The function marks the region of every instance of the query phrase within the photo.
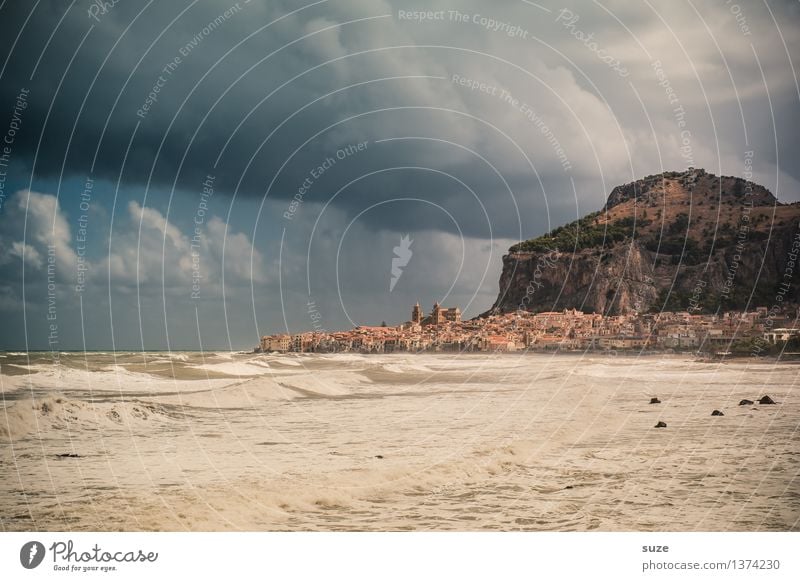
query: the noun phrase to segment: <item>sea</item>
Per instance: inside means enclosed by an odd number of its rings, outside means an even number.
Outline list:
[[[345,531],[800,531],[800,364],[751,359],[708,362],[681,355],[619,356],[592,354],[281,354],[173,352],[0,353],[0,530],[7,531]],[[758,404],[768,394],[777,404]]]

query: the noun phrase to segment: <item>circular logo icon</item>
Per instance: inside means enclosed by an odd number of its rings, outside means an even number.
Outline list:
[[[45,556],[45,548],[43,544],[37,541],[30,541],[23,545],[20,551],[20,561],[23,567],[27,569],[33,569],[40,565]]]

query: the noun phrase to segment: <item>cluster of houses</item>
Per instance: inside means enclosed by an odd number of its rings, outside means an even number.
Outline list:
[[[669,350],[726,353],[735,345],[750,342],[756,350],[800,336],[797,310],[787,308],[782,311],[759,308],[751,312],[728,312],[716,315],[685,312],[667,312],[610,316],[584,313],[575,309],[535,313],[520,311],[462,321],[460,308],[445,308],[436,303],[427,317],[417,303],[412,309],[411,320],[398,326],[359,326],[347,331],[332,332],[314,331],[291,335],[283,334],[262,336],[257,352],[353,352],[376,353],[432,351],[510,351],[533,350]]]

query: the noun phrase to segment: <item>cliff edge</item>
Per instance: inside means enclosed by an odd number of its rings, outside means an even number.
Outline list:
[[[681,172],[667,172],[615,187],[601,210],[536,238],[518,243],[504,257],[498,297],[489,313],[517,311],[558,311],[566,308],[612,315],[666,310],[675,311],[713,312],[720,310],[749,310],[759,306],[800,302],[800,203],[782,204],[764,187],[736,177],[716,176],[698,168]]]

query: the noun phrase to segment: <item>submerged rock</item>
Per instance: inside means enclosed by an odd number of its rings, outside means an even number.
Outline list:
[[[652,404],[658,404],[662,402],[656,397],[652,397],[649,403]]]
[[[724,413],[719,410],[713,410],[711,414],[713,416],[724,416]]]
[[[660,421],[655,425],[655,428],[666,428],[667,426],[666,422]]]
[[[739,403],[738,405],[742,406],[745,405],[750,405],[754,404],[754,401],[747,399],[742,399]]]
[[[758,400],[759,404],[766,405],[773,404],[777,403],[770,397],[771,396],[765,395]]]

